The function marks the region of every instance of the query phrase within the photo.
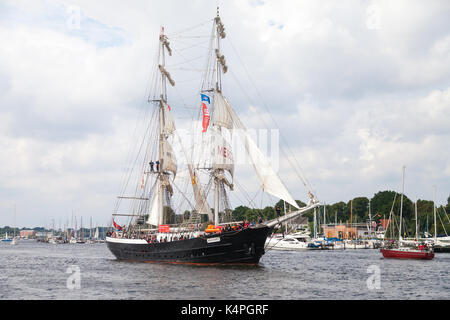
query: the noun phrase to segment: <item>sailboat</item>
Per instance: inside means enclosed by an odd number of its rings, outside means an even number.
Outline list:
[[[159,47],[158,64],[156,70],[160,87],[159,96],[148,100],[155,105],[155,116],[150,127],[153,140],[148,146],[143,163],[142,178],[138,177],[138,185],[133,196],[120,195],[119,200],[132,200],[132,212],[127,214],[114,213],[112,221],[114,229],[107,234],[106,241],[108,247],[118,260],[128,260],[150,262],[205,264],[257,264],[265,252],[265,241],[276,226],[305,212],[321,204],[311,191],[307,191],[310,199],[305,207],[299,207],[264,155],[258,147],[223,93],[221,78],[228,68],[224,56],[220,51],[220,41],[225,38],[225,29],[217,9],[217,15],[213,20],[212,51],[211,82],[205,82],[200,93],[201,100],[202,134],[205,138],[209,134],[211,143],[196,147],[211,156],[207,166],[202,167],[198,164],[196,151],[189,154],[184,147],[179,137],[181,147],[187,163],[187,170],[192,195],[180,189],[175,184],[178,166],[172,146],[177,135],[167,92],[167,81],[171,86],[175,86],[175,82],[166,68],[166,55],[172,55],[169,39],[162,27],[159,37]],[[236,136],[242,143],[264,191],[291,204],[296,210],[285,215],[266,222],[249,226],[240,221],[223,222],[224,218],[230,211],[228,197],[228,192],[234,191],[234,165],[230,145],[224,134],[231,130],[235,130]],[[172,203],[175,191],[185,198],[191,195],[194,199],[189,217],[181,223],[169,225],[170,217],[174,210]],[[209,221],[214,222],[205,229],[201,227],[201,215],[207,215]],[[116,223],[115,218],[124,216],[129,218],[128,226]],[[213,209],[209,205],[207,195],[210,190],[214,198]],[[208,189],[201,182],[201,176],[209,178]],[[209,88],[207,83],[213,83]]]
[[[434,254],[433,249],[424,244],[419,244],[412,246],[406,246],[402,241],[402,212],[403,206],[404,184],[405,166],[403,166],[402,171],[402,191],[400,205],[399,233],[399,238],[397,244],[393,243],[388,243],[382,248],[380,250],[384,258],[411,259],[419,259],[430,260],[434,258]]]
[[[5,243],[9,243],[12,242],[12,239],[8,237],[8,233],[6,231],[5,238],[4,237],[1,241]]]

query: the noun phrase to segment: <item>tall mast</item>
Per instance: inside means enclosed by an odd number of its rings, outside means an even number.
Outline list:
[[[352,214],[352,200],[351,200],[350,217],[350,222],[351,230],[350,228],[351,232],[351,239],[353,239],[353,229]]]
[[[314,208],[314,224],[313,228],[314,238],[317,238],[317,223],[316,212],[316,208]]]
[[[433,204],[434,222],[434,241],[436,244],[437,238],[437,229],[436,212],[436,206],[435,201],[436,203],[436,186],[433,186]]]
[[[173,87],[175,83],[168,72],[165,68],[165,52],[166,48],[170,56],[171,54],[171,48],[170,48],[167,36],[164,33],[164,27],[162,27],[160,37],[160,60],[159,69],[161,73],[161,85],[159,105],[159,156],[158,185],[158,225],[164,224],[163,195],[164,191],[163,176],[165,174],[162,169],[164,167],[162,166],[164,159],[163,160],[164,144],[166,139],[164,133],[164,109],[167,102],[167,80]]]
[[[400,211],[399,231],[399,241],[402,240],[401,230],[402,228],[402,212],[403,204],[404,186],[404,180],[405,170],[405,166],[403,166],[402,171],[402,192],[401,196]]]
[[[372,238],[372,225],[371,214],[370,199],[369,200],[368,208],[369,214],[368,212],[369,216],[369,237]]]
[[[217,7],[217,15],[214,20],[215,24],[215,39],[216,37],[215,46],[215,91],[221,92],[222,88],[221,83],[221,65],[225,73],[226,71],[225,58],[220,52],[220,39],[225,37],[224,27],[221,21],[219,14],[219,7]],[[214,224],[217,225],[220,223],[219,218],[219,202],[220,190],[219,192],[220,185],[218,175],[221,172],[223,172],[223,169],[215,169],[214,172]],[[217,129],[220,133],[222,128],[218,125]]]
[[[416,240],[418,240],[418,218],[417,205],[417,201],[416,199],[415,206],[415,221],[416,219],[415,223],[416,235]]]

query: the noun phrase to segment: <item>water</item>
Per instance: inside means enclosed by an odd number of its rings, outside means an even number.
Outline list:
[[[269,250],[262,258],[258,267],[224,266],[219,267],[126,262],[117,261],[104,244],[73,244],[53,245],[28,240],[20,241],[18,245],[0,244],[0,299],[156,299],[160,300],[173,299],[201,299],[256,300],[341,299],[450,299],[450,278],[448,272],[450,264],[450,254],[436,254],[435,259],[431,261],[383,259],[379,250],[312,251],[294,252]],[[80,289],[67,279],[76,275],[75,269],[79,269]],[[379,290],[375,280],[379,270]]]

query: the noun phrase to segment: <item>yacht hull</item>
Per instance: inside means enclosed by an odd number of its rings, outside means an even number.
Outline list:
[[[405,250],[387,249],[380,249],[381,252],[384,258],[410,259],[419,259],[430,260],[434,258],[434,252],[430,251],[423,251],[415,250],[409,251]]]
[[[131,241],[127,242],[126,239],[106,238],[107,245],[110,250],[118,260],[151,262],[202,264],[257,264],[262,256],[265,252],[264,247],[266,239],[271,229],[266,226],[258,226],[253,228],[249,228],[237,231],[232,231],[201,237],[177,241],[154,243],[147,243],[142,240]]]
[[[434,246],[434,252],[439,253],[450,253],[450,245],[446,246]]]

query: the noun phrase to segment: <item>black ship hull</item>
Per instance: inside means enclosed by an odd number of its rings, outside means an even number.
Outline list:
[[[232,231],[201,237],[177,241],[154,243],[127,243],[125,239],[123,241],[113,238],[108,238],[107,243],[108,247],[118,260],[123,260],[149,262],[183,263],[198,264],[257,264],[262,256],[265,252],[264,248],[266,239],[271,229],[266,226],[258,226],[253,228],[249,228],[237,231]]]

